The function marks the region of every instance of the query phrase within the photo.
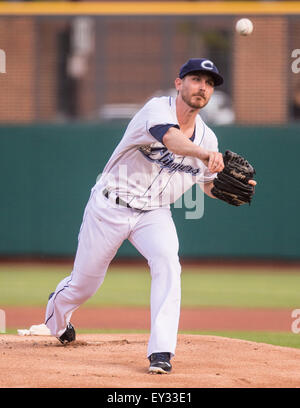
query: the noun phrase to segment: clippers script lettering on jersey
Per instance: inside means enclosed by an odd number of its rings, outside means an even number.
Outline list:
[[[195,176],[200,172],[200,168],[194,168],[189,165],[184,165],[182,164],[184,157],[180,163],[175,162],[175,155],[168,151],[167,147],[152,147],[148,145],[140,146],[139,150],[149,161],[154,162],[160,165],[161,168],[166,168],[170,174],[177,171],[188,173],[190,173]]]

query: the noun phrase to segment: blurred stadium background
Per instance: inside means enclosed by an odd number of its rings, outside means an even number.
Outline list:
[[[6,72],[0,74],[0,139],[1,171],[0,256],[73,257],[83,211],[90,189],[119,141],[130,118],[145,101],[155,95],[174,93],[173,82],[181,65],[190,57],[203,56],[213,60],[225,77],[225,84],[216,90],[214,97],[202,114],[219,138],[220,150],[230,149],[244,154],[256,166],[258,185],[252,208],[230,208],[222,203],[206,199],[203,220],[184,220],[185,209],[175,209],[174,215],[181,240],[181,256],[192,258],[254,258],[294,260],[300,258],[298,202],[300,195],[300,187],[297,179],[300,123],[300,78],[299,67],[300,10],[298,2],[186,2],[93,3],[77,2],[32,3],[28,2],[1,2],[0,7],[0,48],[5,52]],[[252,19],[255,29],[250,37],[238,36],[234,30],[236,20],[245,15]],[[117,257],[138,257],[136,250],[124,243]],[[233,235],[224,242],[229,230]],[[209,231],[218,231],[218,238]]]
[[[185,208],[175,208],[173,214],[180,240],[180,255],[183,260],[213,260],[221,266],[228,260],[270,261],[274,264],[297,264],[300,259],[299,212],[300,186],[298,175],[300,138],[300,2],[221,2],[223,3],[194,1],[170,2],[90,2],[0,2],[0,48],[5,54],[5,67],[2,56],[0,79],[0,160],[1,176],[0,259],[72,259],[76,251],[77,239],[84,208],[95,180],[121,138],[131,116],[152,96],[174,94],[173,83],[181,65],[190,57],[206,57],[214,61],[226,79],[224,85],[217,89],[211,102],[201,115],[218,135],[220,151],[230,149],[245,155],[256,168],[258,185],[252,207],[232,208],[216,200],[205,199],[204,217],[199,220],[185,220]],[[235,22],[241,17],[252,18],[255,32],[249,37],[238,36],[234,30]],[[142,256],[126,241],[115,258],[135,260]],[[284,307],[297,307],[294,292],[293,301],[284,303]]]

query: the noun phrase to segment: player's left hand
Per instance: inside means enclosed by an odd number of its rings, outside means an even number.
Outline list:
[[[213,181],[213,187],[211,190],[211,194],[215,197],[235,206],[239,206],[246,203],[250,204],[254,194],[254,188],[257,183],[253,178],[254,174],[256,173],[254,168],[245,158],[238,154],[228,150],[224,153],[224,160],[225,166],[223,171],[219,173]]]

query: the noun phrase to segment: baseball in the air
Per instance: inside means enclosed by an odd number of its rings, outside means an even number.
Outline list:
[[[241,35],[246,36],[251,34],[253,30],[253,23],[247,18],[243,18],[239,20],[238,20],[236,24],[236,32]]]

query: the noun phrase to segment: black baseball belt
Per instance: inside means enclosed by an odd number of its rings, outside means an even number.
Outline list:
[[[120,198],[121,197],[116,196],[115,200],[113,201],[118,205],[119,205],[129,208],[133,208],[130,205]],[[111,193],[108,189],[105,188],[102,192],[104,196],[108,199]]]

